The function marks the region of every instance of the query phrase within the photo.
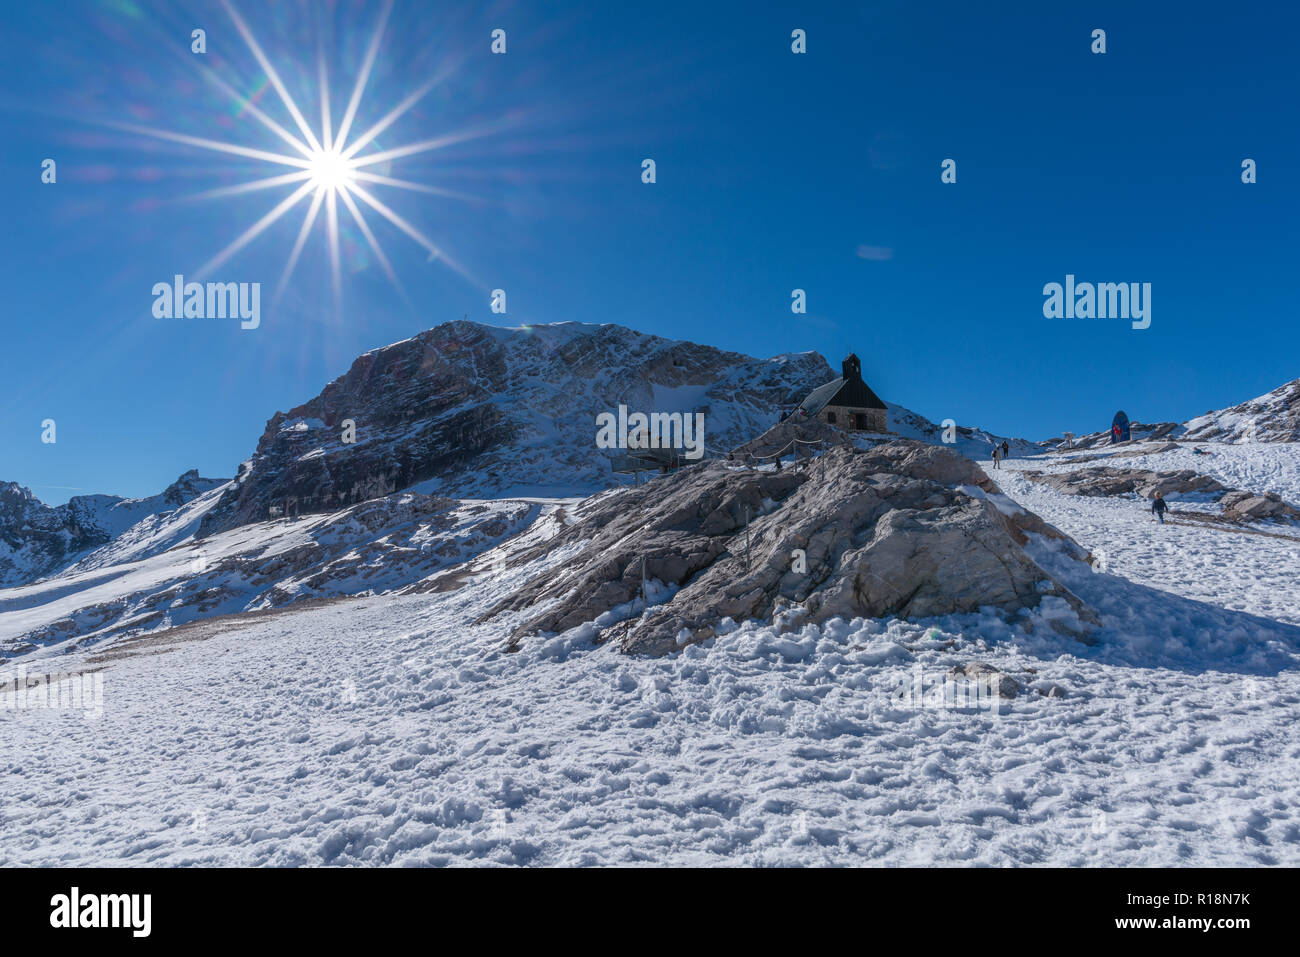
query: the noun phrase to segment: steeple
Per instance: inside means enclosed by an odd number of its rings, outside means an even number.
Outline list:
[[[842,378],[847,382],[857,381],[862,382],[860,361],[855,353],[851,352],[842,362]]]

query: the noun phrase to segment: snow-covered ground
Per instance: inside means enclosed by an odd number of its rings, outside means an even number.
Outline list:
[[[989,472],[1009,496],[1075,537],[1103,561],[1096,573],[1062,562],[1049,569],[1101,614],[1099,643],[1087,647],[1040,628],[1030,636],[989,615],[926,621],[837,621],[783,635],[754,622],[663,659],[630,658],[589,641],[590,628],[502,651],[515,617],[475,622],[483,611],[535,569],[481,556],[469,581],[457,590],[343,599],[249,618],[190,624],[149,639],[31,660],[29,667],[98,668],[103,677],[103,715],[0,708],[0,864],[822,864],[1297,865],[1300,854],[1300,540],[1153,523],[1139,502],[1066,496],[1018,477],[1014,469],[1039,460]],[[1231,485],[1255,489],[1263,476],[1288,500],[1300,505],[1300,447],[1279,445],[1197,459],[1195,467]],[[993,707],[946,707],[907,693],[973,661],[987,663],[1020,680],[1022,693]]]
[[[1077,453],[1063,452],[1048,456],[1036,456],[1030,459],[1011,458],[1004,465],[1010,468],[1031,468],[1047,471],[1068,471],[1091,466],[1167,471],[1191,470],[1216,479],[1230,488],[1239,488],[1257,492],[1272,492],[1300,508],[1300,445],[1292,443],[1206,444],[1180,444],[1176,449],[1152,454],[1131,454],[1159,448],[1170,443],[1155,441],[1112,446]],[[992,462],[986,459],[980,462],[992,475]],[[1075,458],[1087,458],[1086,462],[1070,462]],[[1193,450],[1198,448],[1210,454],[1196,454]]]
[[[1064,465],[1053,463],[1053,457],[1008,460],[1000,470],[994,470],[991,461],[980,463],[1010,496],[1092,550],[1107,571],[1137,583],[1236,610],[1300,625],[1300,528],[1280,528],[1272,535],[1258,535],[1232,529],[1176,524],[1180,510],[1216,511],[1218,507],[1195,498],[1190,503],[1171,498],[1169,523],[1161,526],[1149,510],[1149,503],[1134,496],[1089,498],[1063,495],[1047,486],[1022,479],[1016,472],[1028,468],[1046,471],[1069,471],[1090,465],[1165,471],[1191,469],[1216,479],[1230,488],[1275,492],[1289,503],[1300,504],[1300,446],[1293,444],[1257,444],[1253,445],[1205,445],[1211,455],[1193,455],[1190,446],[1159,454]]]

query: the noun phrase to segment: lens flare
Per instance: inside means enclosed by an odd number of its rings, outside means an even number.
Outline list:
[[[202,281],[302,202],[309,204],[277,287],[276,299],[284,292],[317,220],[324,219],[335,305],[341,305],[339,206],[347,211],[392,285],[404,296],[400,281],[365,217],[357,199],[429,253],[429,261],[440,260],[466,279],[471,279],[465,269],[421,231],[359,184],[363,182],[429,195],[472,199],[454,191],[371,172],[364,168],[439,149],[492,133],[492,128],[449,132],[440,136],[376,152],[363,151],[435,87],[444,74],[424,82],[385,113],[376,124],[349,138],[372,72],[393,7],[393,0],[384,2],[341,120],[334,133],[327,66],[323,52],[318,50],[317,67],[320,125],[315,130],[291,95],[276,68],[230,0],[220,2],[253,55],[297,129],[297,134],[274,120],[207,67],[199,66],[208,80],[243,104],[245,111],[292,149],[294,155],[132,124],[108,122],[109,126],[146,136],[257,161],[293,171],[200,193],[198,198],[217,198],[292,185],[293,191],[196,271],[194,279]]]

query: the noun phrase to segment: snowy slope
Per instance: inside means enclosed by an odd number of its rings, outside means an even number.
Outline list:
[[[29,490],[14,483],[0,483],[0,586],[24,583],[59,570],[89,551],[112,541],[139,523],[151,517],[166,515],[207,492],[224,484],[224,480],[201,478],[194,469],[183,475],[159,494],[137,500],[108,495],[75,496],[64,505],[49,507],[35,498]]]
[[[244,526],[199,541],[181,533],[192,529],[211,502],[211,492],[153,538],[145,534],[153,525],[137,526],[140,539],[117,542],[67,572],[26,586],[0,590],[0,662],[9,657],[38,658],[108,644],[126,637],[152,634],[198,620],[287,605],[296,601],[392,591],[415,586],[431,574],[468,561],[480,551],[528,527],[540,515],[541,505],[527,501],[457,502],[409,494],[363,503],[335,513]],[[107,565],[109,557],[124,559]]]
[[[0,767],[24,769],[7,777],[0,864],[681,864],[1300,865],[1300,753],[1293,728],[1300,703],[1300,591],[1286,583],[1300,563],[1300,541],[1155,524],[1130,501],[1068,496],[1016,476],[1017,461],[993,475],[1011,496],[1104,557],[1104,569],[1056,569],[1102,617],[1101,641],[1089,647],[1040,629],[1035,637],[982,614],[919,622],[838,620],[781,635],[758,621],[663,659],[634,658],[592,644],[584,628],[504,654],[511,615],[480,623],[479,615],[539,568],[567,558],[550,552],[530,566],[516,563],[525,542],[508,538],[479,557],[460,587],[283,609],[277,615],[188,626],[144,641],[57,657],[58,668],[102,667],[104,716],[0,709]],[[935,707],[908,695],[908,688],[979,661],[1018,680],[1022,691],[994,708]],[[1295,476],[1294,446],[1277,445],[1220,463],[1225,472]],[[523,536],[536,544],[562,521],[548,505],[551,524],[535,519]]]
[[[1300,379],[1296,379],[1262,396],[1222,410],[1212,411],[1184,423],[1185,438],[1192,441],[1243,442],[1300,442]]]

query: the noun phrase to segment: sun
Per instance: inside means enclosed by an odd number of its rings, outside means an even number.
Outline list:
[[[238,102],[243,110],[292,150],[285,153],[133,124],[109,122],[105,125],[152,137],[263,162],[290,171],[198,194],[203,198],[217,198],[291,186],[289,195],[195,271],[196,281],[217,270],[292,209],[305,203],[306,212],[275,292],[277,302],[293,274],[317,218],[324,222],[335,303],[341,304],[340,214],[349,215],[388,279],[404,295],[400,281],[361,209],[362,204],[427,251],[430,261],[439,260],[468,280],[468,272],[411,223],[373,194],[372,189],[381,186],[444,197],[467,198],[452,191],[375,172],[374,167],[386,168],[392,161],[437,150],[490,133],[491,129],[448,131],[437,137],[377,151],[374,141],[435,87],[440,75],[427,79],[364,132],[351,136],[360,101],[368,83],[393,6],[393,0],[385,0],[356,77],[348,103],[337,128],[330,100],[330,86],[323,48],[316,51],[320,123],[313,128],[231,0],[219,0],[273,87],[298,132],[292,132],[207,67],[198,66],[208,81]]]
[[[342,152],[336,149],[328,150],[321,149],[313,152],[310,158],[310,182],[316,187],[335,192],[353,188],[357,185],[354,170],[348,160],[343,157]]]

